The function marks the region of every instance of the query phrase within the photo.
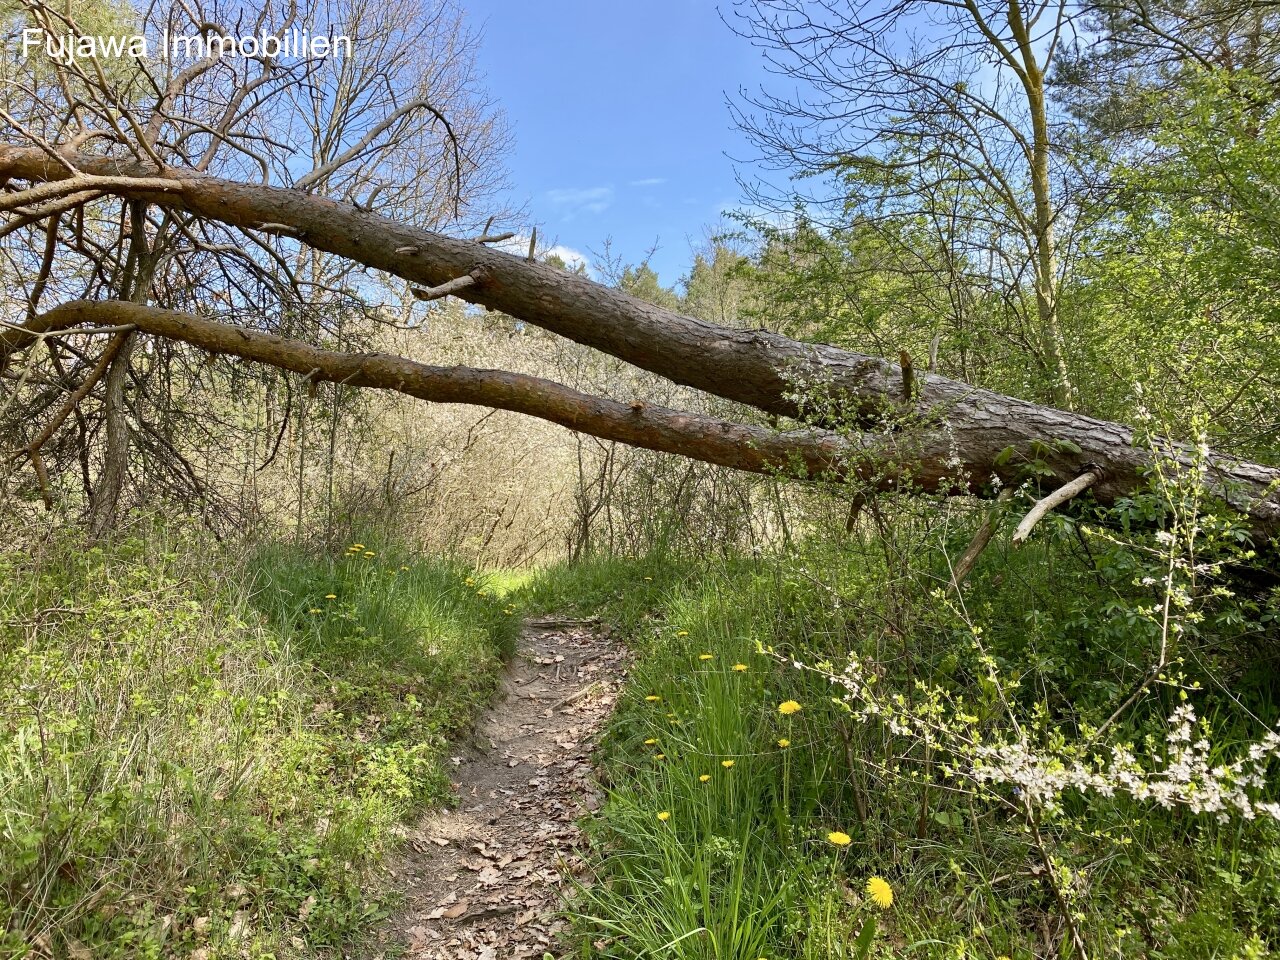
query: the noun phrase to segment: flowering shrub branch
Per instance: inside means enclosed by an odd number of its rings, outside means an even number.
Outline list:
[[[829,663],[808,664],[767,649],[763,651],[796,669],[817,674],[841,691],[832,700],[859,722],[879,724],[890,733],[922,748],[925,780],[935,781],[934,768],[946,788],[996,801],[1023,819],[1032,850],[1043,860],[1036,872],[1053,888],[1077,956],[1088,957],[1078,924],[1083,915],[1072,906],[1081,884],[1046,844],[1041,825],[1064,814],[1064,796],[1126,797],[1166,809],[1178,807],[1225,822],[1234,817],[1280,819],[1280,803],[1267,799],[1268,773],[1280,756],[1280,729],[1273,729],[1224,760],[1188,697],[1201,686],[1177,673],[1181,647],[1201,623],[1207,603],[1230,595],[1219,576],[1228,560],[1252,559],[1251,550],[1233,522],[1208,512],[1210,459],[1207,444],[1197,444],[1191,465],[1155,455],[1152,478],[1161,528],[1149,544],[1123,543],[1106,531],[1093,531],[1142,559],[1134,584],[1158,595],[1129,609],[1152,627],[1152,658],[1137,684],[1097,727],[1083,724],[1075,738],[1054,720],[1042,702],[1028,709],[1017,705],[1019,680],[1005,675],[984,644],[982,630],[963,611],[963,596],[936,591],[933,597],[967,627],[977,666],[977,702],[920,679],[914,681],[910,693],[886,689],[879,663],[851,654],[842,670]],[[1117,735],[1119,720],[1158,687],[1176,691],[1178,703],[1164,718],[1161,728],[1136,744]]]

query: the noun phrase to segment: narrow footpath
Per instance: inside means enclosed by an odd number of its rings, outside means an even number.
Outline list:
[[[582,871],[576,820],[602,802],[589,762],[592,748],[612,709],[626,670],[626,651],[600,634],[596,624],[577,621],[527,621],[517,654],[504,675],[502,691],[480,720],[472,743],[451,759],[457,802],[453,809],[433,811],[408,832],[404,855],[390,869],[390,883],[403,891],[407,902],[385,929],[373,957],[403,956],[420,960],[511,960],[555,954],[556,914],[563,892]]]

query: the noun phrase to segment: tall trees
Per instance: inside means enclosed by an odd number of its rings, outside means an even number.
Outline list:
[[[452,115],[432,102],[377,99],[374,115],[338,135],[351,145],[314,149],[310,174],[290,162],[277,111],[292,115],[273,63],[254,61],[231,66],[223,87],[218,60],[178,73],[169,92],[127,103],[118,87],[93,74],[76,75],[83,94],[62,114],[31,105],[29,122],[15,121],[0,154],[7,253],[35,279],[7,303],[0,357],[28,351],[17,380],[27,406],[8,428],[34,467],[61,400],[103,361],[92,337],[71,333],[90,324],[128,328],[147,349],[135,349],[122,393],[131,430],[173,450],[171,424],[150,425],[143,414],[185,403],[205,414],[226,400],[225,380],[207,386],[208,352],[291,371],[308,399],[323,383],[380,388],[432,400],[487,405],[529,413],[586,433],[751,471],[856,474],[874,488],[985,493],[1033,473],[1046,487],[1059,487],[1086,473],[1099,500],[1116,500],[1141,487],[1152,459],[1127,428],[967,385],[923,369],[761,330],[743,330],[685,316],[519,254],[490,247],[493,236],[444,237],[421,206],[390,204],[386,216],[363,207],[381,191],[358,186],[391,173],[403,152],[416,156],[413,136],[432,129],[447,163],[451,210],[462,208],[472,145],[485,143],[483,115],[469,125],[465,97]],[[333,323],[346,315],[368,323],[391,322],[387,293],[403,280],[426,304],[449,294],[563,336],[728,403],[719,418],[659,407],[649,397],[592,395],[521,374],[426,365],[368,350]],[[846,173],[893,188],[881,198],[887,223],[908,207],[907,184],[964,202],[952,208],[974,232],[1016,217],[1035,235],[1035,210],[997,206],[986,220],[975,198],[998,196],[1001,181],[977,181],[978,192],[952,190],[950,175],[972,169],[989,139],[948,146],[926,119],[900,143],[927,149],[925,158],[851,157]],[[1269,534],[1280,526],[1272,469],[1216,457],[1211,484]],[[1012,300],[1027,306],[1036,266],[1001,241],[981,247],[966,233],[939,275],[958,272],[984,252]],[[1003,124],[1011,155],[1033,156],[1035,134],[981,113],[969,98],[947,123]],[[339,171],[383,148],[386,159],[345,184]],[[744,404],[769,415],[784,429],[766,429],[730,404]],[[309,82],[316,65],[293,65],[290,82]],[[69,451],[100,448],[83,437]],[[179,471],[199,478],[177,452]],[[418,110],[423,126],[400,125]],[[1170,455],[1191,462],[1186,450],[1172,446]],[[146,288],[154,309],[133,293]],[[32,349],[53,345],[52,359]],[[333,268],[312,269],[325,256]],[[449,227],[465,232],[451,212]]]
[[[1211,73],[1251,75],[1272,86],[1280,80],[1280,9],[1274,4],[1249,0],[1105,0],[1083,3],[1075,34],[1060,48],[1051,78],[1054,97],[1065,105],[1088,138],[1105,141],[1106,150],[1124,152],[1144,143],[1163,122],[1165,111],[1192,91],[1197,74]]]
[[[938,261],[961,267],[964,275],[947,279],[951,285],[992,285],[1023,337],[1029,361],[1039,369],[1039,392],[1060,406],[1071,407],[1073,396],[1062,325],[1060,295],[1064,269],[1060,233],[1073,227],[1053,135],[1046,81],[1071,11],[1067,1],[890,0],[868,4],[830,0],[743,0],[738,5],[740,31],[763,48],[777,72],[797,85],[796,93],[745,93],[737,119],[770,161],[791,173],[799,172],[820,185],[807,197],[809,210],[824,204],[838,223],[855,218],[869,225],[896,224],[921,216],[946,220]]]
[[[13,31],[37,26],[54,37],[141,33],[151,39],[152,58],[78,58],[61,63],[41,55],[6,60],[2,118],[6,135],[42,145],[77,143],[144,163],[320,191],[387,210],[426,225],[474,229],[502,175],[503,121],[475,82],[473,40],[451,0],[356,0],[250,3],[235,0],[131,6],[87,3],[65,5],[23,0],[6,12]],[[412,310],[408,287],[378,292],[349,260],[325,256],[271,231],[246,233],[138,198],[121,201],[91,189],[40,208],[11,207],[3,245],[6,313],[32,316],[46,303],[87,296],[191,309],[210,305],[312,340],[358,347],[381,318],[381,301],[398,293]],[[200,492],[204,485],[183,441],[210,432],[209,411],[171,384],[175,368],[192,384],[207,379],[210,370],[168,341],[145,338],[118,353],[104,382],[103,404],[86,404],[76,445],[60,434],[41,440],[46,458],[60,468],[74,462],[80,448],[84,486],[94,500],[95,527],[110,526],[127,476],[176,494]],[[312,33],[359,36],[361,56],[306,59],[190,52],[158,56],[162,34],[208,37],[282,33],[301,25]],[[58,381],[73,387],[94,362],[71,341],[48,342]],[[53,388],[10,427],[34,438],[59,390]],[[271,410],[290,419],[306,406],[288,396]],[[131,442],[145,468],[129,468]],[[334,387],[328,405],[334,413],[341,388]],[[107,443],[93,443],[101,425]],[[225,444],[202,443],[203,449],[225,449]]]
[[[1255,77],[1206,73],[1184,80],[1178,102],[1154,114],[1158,121],[1143,151],[1109,167],[1107,174],[1114,193],[1114,208],[1096,244],[1099,254],[1082,272],[1088,281],[1080,291],[1102,318],[1094,345],[1099,366],[1109,372],[1112,384],[1099,384],[1097,400],[1112,416],[1133,417],[1132,402],[1118,386],[1138,381],[1146,385],[1141,401],[1162,422],[1199,414],[1204,429],[1221,445],[1244,455],[1267,458],[1280,449],[1280,425],[1274,412],[1280,397],[1280,232],[1275,201],[1280,178],[1280,117],[1266,87]]]
[[[1103,208],[1074,297],[1097,317],[1089,349],[1096,375],[1089,390],[1098,412],[1129,419],[1135,412],[1131,383],[1145,384],[1141,405],[1162,422],[1195,419],[1220,444],[1252,456],[1269,456],[1280,443],[1280,427],[1272,413],[1280,393],[1280,357],[1277,353],[1280,292],[1275,281],[1280,238],[1274,207],[1280,176],[1276,161],[1280,71],[1280,7],[1248,0],[1111,0],[1084,5],[1073,42],[1060,51],[1052,81],[1053,94],[1071,115],[1070,148],[1088,157],[1089,186]]]

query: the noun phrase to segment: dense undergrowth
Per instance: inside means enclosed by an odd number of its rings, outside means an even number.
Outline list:
[[[104,546],[90,546],[74,534],[0,554],[0,957],[313,956],[353,942],[384,910],[367,870],[393,844],[396,825],[415,809],[448,793],[440,755],[446,737],[466,727],[493,690],[497,666],[513,649],[517,628],[511,608],[481,591],[467,568],[368,545],[334,557],[289,546],[268,546],[246,557],[230,558],[203,536],[158,526]]]
[[[1160,647],[1160,537],[1119,542],[1064,521],[1021,552],[993,546],[958,602],[936,588],[947,581],[942,552],[912,541],[911,518],[903,515],[901,534],[809,543],[780,555],[697,562],[654,556],[634,560],[600,559],[544,572],[529,588],[531,608],[601,614],[625,628],[638,660],[601,754],[609,801],[589,822],[596,876],[570,906],[584,956],[697,960],[826,960],[859,956],[1015,959],[1072,954],[1067,912],[1093,957],[1253,958],[1280,947],[1280,829],[1272,818],[1216,817],[1124,797],[1066,792],[1062,806],[1030,825],[1018,816],[1017,786],[976,787],[949,769],[947,751],[852,715],[841,687],[787,662],[788,657],[841,672],[851,653],[874,665],[876,689],[907,708],[928,706],[931,690],[942,690],[974,712],[971,729],[989,734],[1018,719],[1031,740],[1051,750],[1095,732],[1142,682]],[[1170,666],[1105,732],[1107,740],[1161,754],[1167,713],[1190,698],[1217,763],[1280,721],[1275,593],[1226,591],[1227,577],[1203,576],[1186,610]],[[886,880],[894,894],[891,908],[875,903],[866,885],[874,878]],[[959,526],[942,544],[951,557],[963,550],[969,532]],[[875,945],[857,939],[874,916]],[[1265,798],[1280,794],[1273,764]],[[1005,680],[993,686],[989,665]]]
[[[497,664],[514,650],[518,610],[600,616],[620,626],[638,658],[598,757],[609,800],[586,821],[593,877],[570,900],[571,952],[620,960],[839,960],[869,956],[1022,959],[1081,953],[1068,943],[1077,934],[1088,956],[1242,960],[1272,955],[1280,922],[1280,829],[1273,818],[1197,813],[1188,805],[1069,790],[1023,819],[1017,784],[973,781],[944,736],[932,742],[859,711],[833,678],[856,656],[885,703],[960,717],[962,730],[995,741],[1012,729],[1051,759],[1073,744],[1121,745],[1144,757],[1166,757],[1169,713],[1193,704],[1213,763],[1227,763],[1280,721],[1276,595],[1262,568],[1197,518],[1193,562],[1177,566],[1178,523],[1121,536],[1126,518],[1112,514],[1105,529],[1057,516],[1021,551],[999,533],[962,591],[947,590],[948,566],[973,533],[964,516],[886,503],[876,525],[751,555],[598,557],[536,573],[481,576],[457,563],[409,558],[382,544],[357,544],[335,556],[276,543],[233,557],[201,536],[161,525],[97,547],[69,533],[41,545],[10,545],[0,563],[0,957],[332,956],[351,949],[386,909],[369,869],[392,848],[399,824],[418,807],[448,797],[440,750],[492,694]],[[1256,800],[1280,799],[1274,763]]]

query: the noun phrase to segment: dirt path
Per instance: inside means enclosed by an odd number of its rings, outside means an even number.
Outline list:
[[[579,871],[577,818],[601,802],[592,778],[590,751],[613,706],[627,664],[623,649],[599,635],[594,625],[564,621],[533,621],[526,623],[519,650],[504,677],[502,693],[480,721],[473,744],[453,758],[457,809],[431,812],[408,835],[407,853],[392,870],[391,883],[404,890],[407,903],[382,936],[380,956],[403,956],[425,960],[504,960],[555,954],[556,911],[566,875]]]

